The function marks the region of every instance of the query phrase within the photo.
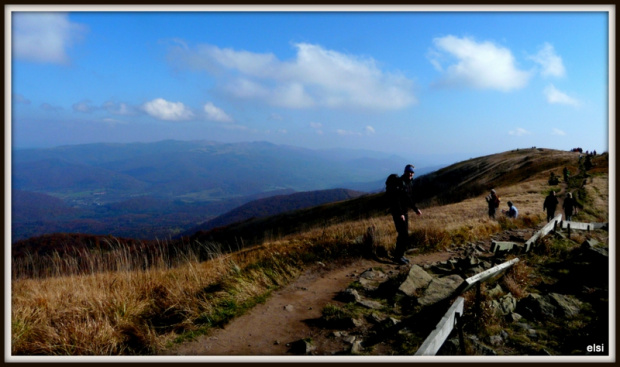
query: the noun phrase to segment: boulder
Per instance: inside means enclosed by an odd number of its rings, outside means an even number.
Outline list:
[[[517,310],[520,314],[529,319],[533,319],[550,318],[554,317],[556,307],[550,303],[549,298],[538,294],[531,294],[517,303]]]
[[[417,291],[424,288],[428,286],[431,282],[433,278],[423,269],[417,265],[413,265],[410,270],[406,279],[399,287],[399,291],[410,297],[416,295]]]
[[[574,297],[555,293],[551,293],[549,296],[550,302],[557,307],[557,316],[570,318],[575,316],[580,313],[580,308],[582,303]]]
[[[359,294],[356,290],[351,288],[348,288],[343,291],[339,293],[337,298],[341,301],[347,303],[355,302],[359,302],[361,300],[361,296]]]
[[[505,316],[513,313],[517,306],[517,300],[510,294],[505,295],[498,299],[491,302],[491,308],[499,315]]]
[[[432,279],[432,280],[420,298],[418,298],[418,303],[424,306],[431,305],[446,299],[451,296],[454,292],[464,281],[459,275],[454,274],[445,277]]]
[[[561,317],[573,317],[579,313],[580,311],[581,302],[572,296],[563,295],[555,293],[551,293],[551,294],[543,296],[535,294],[531,294],[518,303],[518,307],[519,313],[523,314],[526,318],[535,319],[539,319]]]

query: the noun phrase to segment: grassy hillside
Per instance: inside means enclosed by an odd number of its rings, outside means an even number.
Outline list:
[[[571,172],[578,172],[578,153],[546,149],[533,148],[511,151],[482,157],[454,164],[438,171],[413,179],[418,202],[421,209],[454,203],[485,194],[492,188],[512,185],[536,178],[547,180],[551,171],[561,176],[563,167],[568,167]],[[224,243],[230,246],[251,245],[315,227],[321,227],[345,221],[367,219],[385,215],[387,211],[387,205],[382,192],[357,198],[341,203],[324,205],[265,218],[252,219],[225,227],[209,231],[200,231],[191,236],[191,241],[206,241]],[[606,166],[605,156],[599,156],[600,165]],[[483,198],[480,202],[481,210],[486,210],[485,202]],[[505,203],[510,197],[500,191],[499,195],[506,198]]]
[[[158,244],[147,257],[143,251],[133,251],[130,245],[109,239],[108,246],[81,254],[78,259],[52,255],[44,263],[33,257],[14,260],[11,301],[11,352],[18,355],[147,355],[156,353],[167,344],[182,341],[208,332],[247,310],[296,277],[303,269],[317,261],[331,262],[363,255],[361,240],[370,225],[376,229],[375,247],[387,252],[391,250],[396,236],[390,216],[386,214],[381,194],[366,196],[336,204],[326,205],[268,219],[248,221],[243,233],[239,223],[238,242],[240,248],[247,241],[262,239],[259,245],[226,253],[235,247],[203,240],[198,235],[192,240],[207,257],[197,254],[188,241]],[[463,199],[450,202],[438,192],[426,194],[422,216],[412,218],[411,240],[425,253],[490,237],[507,228],[532,228],[544,223],[543,200],[549,190],[560,188],[548,184],[549,172],[560,174],[564,166],[578,167],[578,155],[574,154],[565,159],[564,153],[544,149],[501,153],[512,161],[513,165],[502,165],[502,159],[492,156],[477,162],[481,167],[497,158],[497,168],[481,175],[458,164],[452,169],[461,169],[459,174],[450,173],[450,166],[443,171],[441,177],[455,177],[452,187],[479,187],[482,193],[472,197],[469,190]],[[609,221],[609,183],[607,154],[595,158],[595,167],[583,175],[570,179],[568,189],[578,195],[584,207],[573,219],[580,221]],[[514,221],[488,219],[484,197],[489,187],[495,187],[504,200],[513,200],[520,210],[520,218]],[[536,164],[544,159],[537,152],[545,153],[550,160],[557,155],[556,163]],[[536,274],[536,263],[532,263],[527,271]],[[302,227],[289,233],[288,225]],[[43,279],[31,276],[44,273]]]

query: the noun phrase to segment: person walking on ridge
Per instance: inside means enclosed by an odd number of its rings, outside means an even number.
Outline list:
[[[543,211],[547,210],[547,219],[548,223],[554,218],[557,205],[558,205],[558,199],[557,199],[555,191],[551,191],[551,193],[546,197],[544,202],[543,205]]]
[[[414,166],[409,164],[405,167],[403,175],[399,177],[397,174],[390,175],[386,183],[386,192],[388,196],[390,210],[398,235],[395,249],[392,257],[394,261],[402,265],[406,265],[410,261],[403,255],[409,246],[409,233],[408,228],[409,220],[408,211],[410,207],[418,215],[422,215],[421,211],[416,205],[413,193],[413,186]]]
[[[566,221],[571,221],[572,219],[572,215],[576,213],[576,210],[578,205],[575,199],[573,198],[571,193],[567,193],[567,195],[563,203],[563,207]]]
[[[490,218],[495,218],[495,214],[498,207],[499,207],[500,201],[499,197],[497,196],[496,192],[493,188],[485,199],[488,205],[488,214]]]

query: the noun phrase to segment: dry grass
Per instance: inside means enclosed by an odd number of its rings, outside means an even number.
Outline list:
[[[374,246],[390,250],[395,242],[396,236],[391,217],[386,215],[377,218],[336,224],[277,239],[258,247],[226,255],[214,253],[211,259],[202,263],[188,256],[184,264],[154,267],[148,270],[123,270],[123,261],[132,262],[129,258],[119,260],[118,271],[94,272],[84,275],[58,276],[41,279],[14,279],[11,284],[11,350],[13,355],[106,355],[153,354],[177,338],[203,332],[239,314],[299,274],[305,264],[317,260],[358,255],[361,241],[368,228],[375,227]],[[506,221],[488,219],[484,195],[455,204],[424,208],[422,217],[412,214],[410,228],[417,245],[425,250],[440,249],[450,244],[484,239],[501,230]],[[513,186],[497,188],[504,206],[509,199],[519,208],[521,219],[512,222],[518,227],[541,222],[546,218],[541,206],[548,188],[548,173],[539,175]],[[596,176],[588,186],[601,217],[608,217],[607,178]],[[507,277],[505,286],[517,297],[522,296],[529,269],[524,265],[517,266]]]

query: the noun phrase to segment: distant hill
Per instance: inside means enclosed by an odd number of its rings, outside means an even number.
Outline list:
[[[182,234],[186,236],[201,231],[206,231],[211,229],[254,218],[260,218],[305,208],[312,207],[323,204],[337,202],[358,197],[365,194],[364,192],[342,189],[332,189],[297,193],[286,195],[278,195],[253,201],[245,204],[213,219],[191,229]]]
[[[228,144],[208,141],[180,141],[168,140],[154,143],[102,144],[75,145],[44,149],[17,149],[12,152],[12,189],[15,193],[12,203],[13,220],[12,227],[13,241],[47,233],[64,232],[79,232],[149,239],[166,238],[181,233],[250,201],[274,195],[341,188],[359,191],[370,191],[382,188],[381,182],[390,172],[400,170],[406,159],[383,153],[345,149],[335,150],[312,150],[263,142],[235,143]]]
[[[200,230],[195,224],[185,227],[198,229],[195,233],[183,230],[176,233],[187,233],[182,239],[172,240],[171,247],[197,243],[218,242],[232,249],[259,243],[266,239],[271,239],[317,227],[353,220],[366,219],[387,214],[387,204],[382,193],[361,195],[356,197],[359,193],[343,190],[341,194],[351,195],[351,198],[296,210],[282,212],[302,204],[292,204],[292,199],[320,197],[321,193],[279,196],[272,200],[258,200],[252,204],[234,211],[232,206],[220,213],[230,212],[215,221],[215,216],[202,221],[205,226]],[[492,188],[501,188],[530,178],[537,175],[546,175],[552,170],[559,175],[563,166],[569,166],[574,172],[578,156],[576,153],[545,149],[522,149],[481,157],[457,163],[414,179],[418,200],[421,207],[458,202],[481,194]],[[161,215],[157,211],[171,204],[137,198],[122,204],[110,204],[110,214],[122,212],[126,214],[110,218],[110,225],[122,225],[129,220],[142,227],[142,231],[156,231],[161,220],[179,220],[175,216],[189,215],[189,210]],[[58,235],[24,240],[14,244],[14,251],[21,251],[27,247],[35,251],[40,241],[57,244],[64,238],[70,237],[73,242],[83,235]],[[86,233],[86,227],[97,228],[98,222],[88,219],[78,219],[73,224],[76,231]],[[608,165],[608,155],[597,156],[599,166]],[[267,215],[273,210],[281,213],[274,215]],[[200,207],[194,207],[195,213],[200,212]],[[309,205],[309,201],[303,200],[304,205]],[[106,232],[95,232],[102,234],[111,234]]]
[[[330,189],[342,187],[349,188],[346,184],[360,184],[375,181],[406,164],[406,159],[375,152],[344,150],[335,155],[325,151],[298,148],[261,142],[227,144],[205,141],[170,141],[152,143],[114,144],[92,144],[68,146],[46,149],[26,149],[13,151],[12,180],[14,189],[50,194],[65,199],[76,205],[121,201],[132,197],[145,195],[170,199],[178,198],[187,201],[212,201],[252,195],[264,192],[287,189],[295,191],[306,191]]]
[[[458,202],[484,193],[492,188],[498,188],[526,180],[537,174],[545,174],[547,170],[555,169],[557,174],[561,174],[561,169],[565,166],[575,167],[578,157],[577,153],[539,148],[515,150],[477,158],[451,165],[440,170],[414,179],[414,185],[418,203],[421,208],[433,205],[442,205]],[[383,193],[362,196],[336,204],[327,204],[268,217],[251,219],[208,231],[200,231],[189,237],[193,241],[218,242],[236,246],[242,238],[245,246],[258,243],[270,237],[287,235],[321,225],[327,225],[348,220],[358,220],[387,214],[387,205]]]
[[[471,197],[475,197],[494,188],[512,184],[526,180],[538,173],[559,167],[555,173],[559,175],[562,167],[569,165],[575,166],[578,155],[572,152],[538,148],[520,149],[471,159],[451,165],[418,178],[414,182],[419,203],[429,205],[439,205],[461,201]]]

